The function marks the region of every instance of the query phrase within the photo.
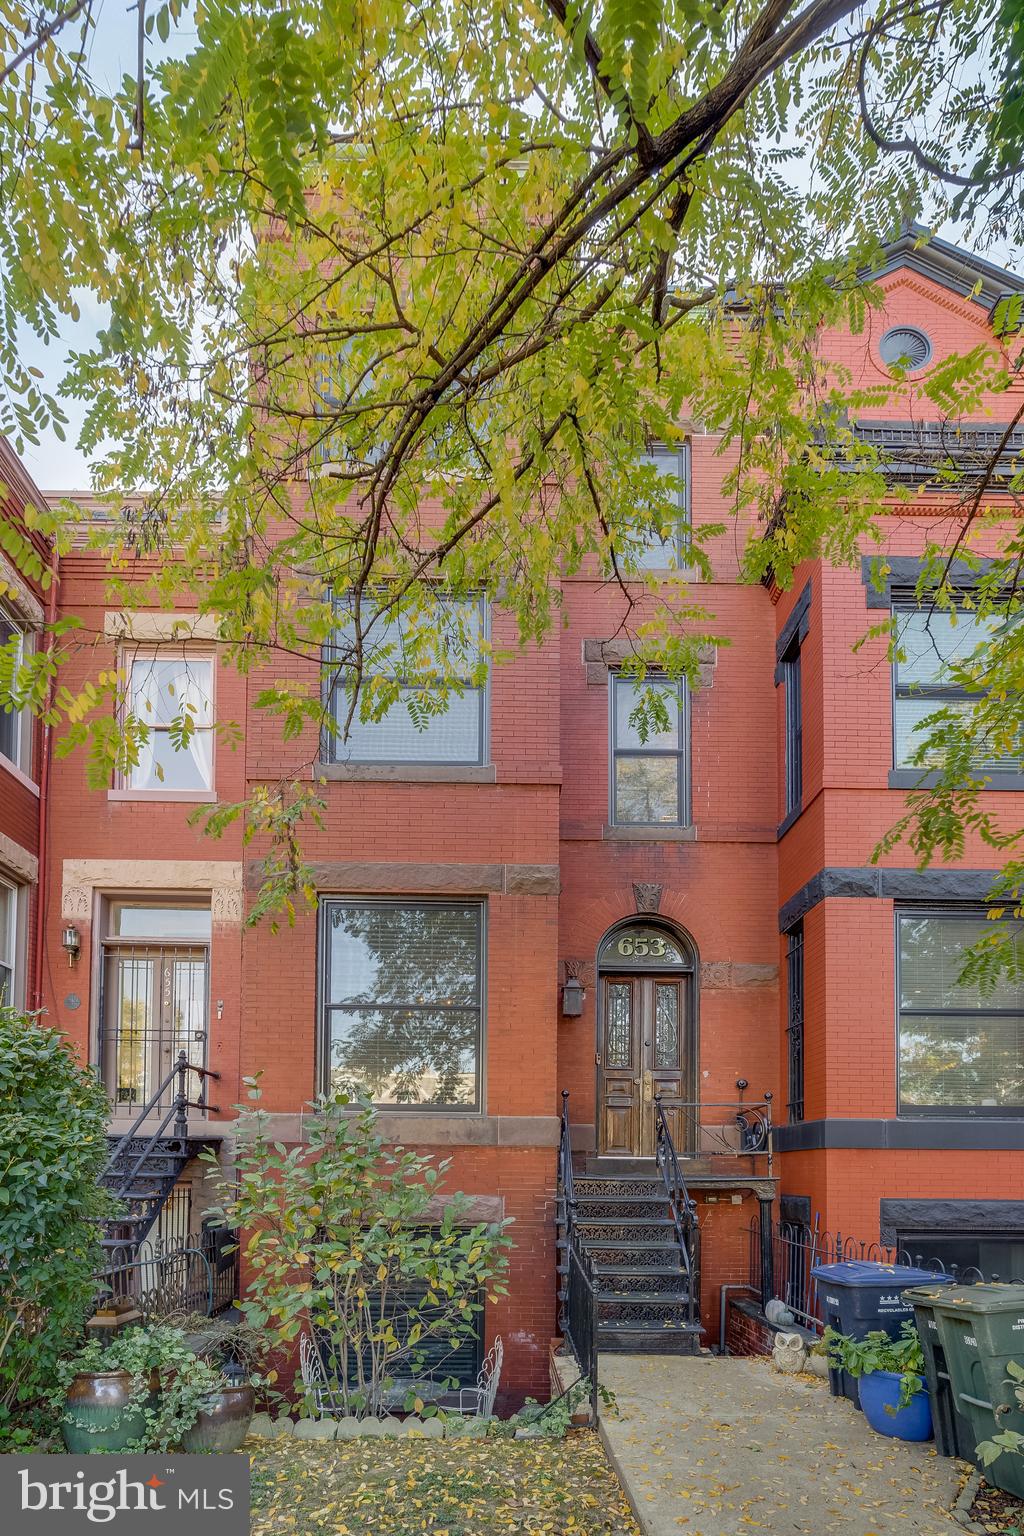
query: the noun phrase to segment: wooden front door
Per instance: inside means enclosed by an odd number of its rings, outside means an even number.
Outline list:
[[[679,1104],[686,1094],[687,980],[683,977],[605,975],[602,979],[602,1023],[598,1054],[599,1153],[604,1155],[653,1157],[655,1150],[654,1098],[660,1094],[677,1151],[683,1156],[687,1150],[684,1133],[685,1115]]]

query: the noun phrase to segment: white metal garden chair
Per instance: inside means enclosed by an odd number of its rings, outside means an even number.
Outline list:
[[[503,1362],[503,1342],[500,1336],[495,1339],[487,1353],[477,1377],[475,1386],[462,1388],[437,1400],[439,1406],[466,1416],[474,1416],[484,1419],[492,1418]]]
[[[314,1338],[304,1331],[300,1337],[299,1354],[301,1375],[305,1392],[311,1404],[315,1417],[344,1408],[342,1393],[331,1387],[320,1351]]]

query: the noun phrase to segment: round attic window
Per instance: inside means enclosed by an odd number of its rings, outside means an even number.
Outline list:
[[[924,367],[931,358],[932,348],[930,340],[926,333],[915,327],[901,326],[891,328],[885,332],[879,343],[879,353],[883,362],[888,366],[914,371]]]

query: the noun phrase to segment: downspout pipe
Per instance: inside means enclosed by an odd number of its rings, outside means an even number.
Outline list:
[[[39,775],[39,801],[37,847],[37,880],[34,937],[33,980],[33,1011],[41,1010],[43,999],[43,962],[48,885],[49,776],[52,753],[52,727],[44,717]],[[56,620],[59,577],[59,555],[55,541],[53,547],[50,590],[48,594],[46,624],[47,628],[46,649],[52,651],[54,644],[53,628]],[[52,679],[48,686],[46,704],[47,715],[53,698]]]

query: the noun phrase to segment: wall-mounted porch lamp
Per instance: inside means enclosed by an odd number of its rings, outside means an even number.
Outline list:
[[[580,979],[575,976],[569,976],[562,987],[562,1017],[577,1017],[582,1014],[585,995],[585,990]]]
[[[69,961],[69,967],[74,966],[80,954],[81,946],[81,937],[78,928],[73,924],[68,924],[63,929],[61,943],[63,948],[68,955]]]

